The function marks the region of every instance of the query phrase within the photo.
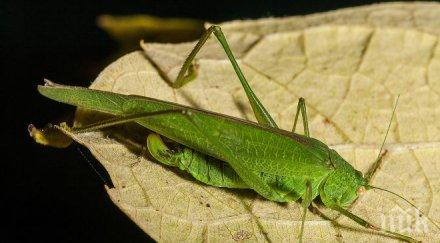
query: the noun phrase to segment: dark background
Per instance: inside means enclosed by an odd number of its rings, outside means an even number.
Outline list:
[[[77,0],[15,1],[1,0],[0,15],[1,70],[0,93],[2,101],[0,105],[3,124],[0,131],[1,152],[0,167],[1,178],[0,195],[2,222],[6,225],[0,228],[4,232],[0,237],[3,242],[50,242],[54,241],[71,242],[87,241],[124,242],[146,242],[150,240],[143,232],[112,204],[103,187],[103,182],[78,151],[78,146],[72,146],[67,149],[54,149],[35,144],[28,136],[27,125],[32,122],[40,127],[47,123],[62,119],[73,112],[72,108],[53,102],[38,95],[35,85],[42,84],[43,77],[65,84],[88,86],[102,69],[107,65],[111,56],[118,51],[118,45],[103,31],[96,26],[96,17],[101,14],[114,14],[118,15],[139,13],[167,17],[189,17],[216,22],[238,19],[305,14],[371,3],[376,1],[292,1],[285,0],[263,1],[232,0],[204,1],[186,0],[182,1],[160,0],[105,1]],[[89,160],[94,160],[83,147]]]

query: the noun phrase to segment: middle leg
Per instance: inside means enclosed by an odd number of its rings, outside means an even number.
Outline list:
[[[308,120],[305,102],[305,99],[301,97],[298,101],[297,109],[295,117],[294,124],[292,130],[292,132],[295,132],[299,116],[300,112],[301,114],[303,123],[304,131],[304,135],[308,137],[310,137],[310,134],[308,124]]]

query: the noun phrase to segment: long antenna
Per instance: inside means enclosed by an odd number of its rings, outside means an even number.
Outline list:
[[[402,196],[392,191],[382,188],[375,186],[370,185],[366,185],[366,188],[369,189],[375,189],[387,192],[393,195],[398,197],[403,200],[409,204],[418,211],[421,215],[425,217],[434,225],[440,230],[440,226],[426,215],[416,206],[411,202]]]
[[[385,136],[380,147],[380,149],[376,159],[373,164],[373,165],[366,174],[365,177],[368,182],[370,181],[374,173],[378,168],[380,164],[382,153],[384,146],[390,130],[393,118],[394,118],[400,96],[400,93],[397,97],[395,104],[393,108],[389,123],[388,124],[388,125]]]
[[[395,113],[398,103],[400,97],[400,93],[397,97],[395,104],[393,108],[392,114],[390,120],[388,124],[387,130],[383,141],[381,145],[380,150],[376,159],[377,160],[379,159],[384,147],[384,145],[386,141],[388,135],[391,127],[392,121],[395,115]]]

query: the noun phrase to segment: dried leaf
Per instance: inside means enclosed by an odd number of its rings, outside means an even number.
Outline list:
[[[309,110],[311,134],[332,146],[359,170],[365,172],[376,156],[390,117],[393,104],[399,93],[401,98],[386,146],[388,152],[382,166],[373,178],[373,183],[401,194],[412,201],[436,222],[440,222],[440,48],[437,44],[440,24],[440,5],[428,3],[376,5],[302,17],[226,23],[227,36],[253,89],[282,128],[290,130],[298,96],[305,96]],[[295,241],[299,230],[301,209],[298,203],[283,205],[268,201],[249,191],[221,189],[199,184],[184,173],[149,160],[142,151],[142,140],[148,133],[144,130],[133,131],[130,127],[124,130],[116,129],[105,132],[95,132],[73,135],[75,140],[87,146],[108,171],[115,187],[107,189],[113,201],[150,236],[160,242],[193,241],[229,242],[242,240],[257,241]],[[142,95],[193,106],[239,117],[255,120],[239,82],[224,54],[215,40],[211,40],[198,58],[199,77],[180,90],[172,90],[162,77],[173,78],[194,43],[172,45],[144,44],[144,50],[128,54],[107,67],[93,83],[92,88],[128,94]],[[440,232],[403,201],[386,193],[370,191],[357,201],[351,210],[358,215],[378,225],[405,233],[425,242],[433,242],[440,238]],[[389,242],[391,239],[364,229],[344,217],[337,218],[338,226],[314,214],[308,214],[303,238],[307,242]],[[77,123],[88,122],[92,119],[89,112],[79,110]],[[320,209],[333,218],[336,214]],[[330,23],[335,25],[319,26]]]
[[[203,28],[203,22],[199,20],[183,18],[163,18],[147,15],[132,15],[122,16],[102,15],[98,17],[97,22],[98,26],[107,32],[110,36],[121,44],[123,49],[133,50],[133,47],[137,47],[140,39],[143,39],[147,41],[164,42],[177,42],[188,41],[196,39],[202,34]]]

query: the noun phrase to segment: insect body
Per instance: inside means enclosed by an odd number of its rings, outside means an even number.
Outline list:
[[[197,109],[173,103],[145,97],[131,96],[83,88],[57,85],[49,82],[46,86],[39,86],[40,93],[49,98],[72,105],[116,115],[114,119],[73,130],[79,132],[88,131],[133,121],[157,133],[148,136],[147,147],[153,157],[162,163],[177,167],[190,173],[196,179],[212,186],[232,188],[248,188],[255,191],[266,199],[282,203],[300,200],[304,210],[299,238],[301,239],[307,209],[315,198],[319,197],[324,205],[341,213],[365,227],[387,233],[401,240],[415,242],[415,240],[407,236],[380,228],[351,213],[347,209],[365,189],[376,188],[369,185],[370,173],[365,177],[348,163],[336,152],[320,141],[311,137],[309,132],[306,108],[304,98],[299,100],[292,132],[279,129],[274,121],[249,86],[232,53],[223,34],[218,26],[212,26],[199,41],[185,62],[173,86],[179,88],[191,80],[197,70],[191,65],[192,61],[211,33],[214,33],[226,52],[248,97],[258,123],[248,121],[204,110]],[[177,149],[170,149],[157,134],[164,136],[180,144]],[[294,133],[300,113],[303,118],[304,135]],[[373,168],[381,161],[379,155]]]

